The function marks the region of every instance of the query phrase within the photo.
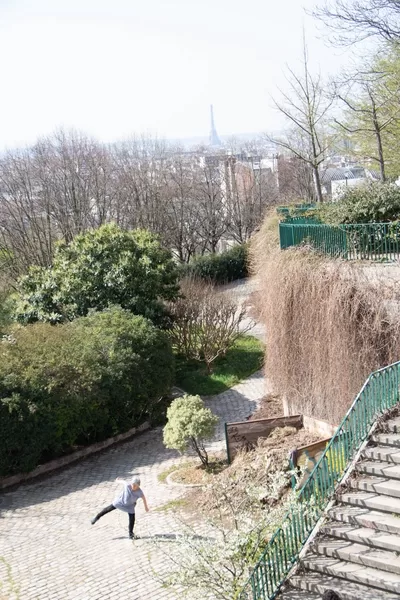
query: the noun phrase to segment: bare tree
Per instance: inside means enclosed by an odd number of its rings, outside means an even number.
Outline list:
[[[44,266],[51,264],[55,243],[59,238],[69,241],[78,233],[92,227],[96,227],[112,218],[112,167],[107,150],[96,142],[83,135],[70,132],[58,131],[53,136],[39,140],[32,148],[22,151],[8,152],[0,161],[0,191],[1,197],[0,220],[0,232],[5,256],[12,255],[13,259],[12,269],[16,277],[31,264],[38,264]]]
[[[165,242],[176,254],[181,262],[188,262],[198,251],[201,246],[201,238],[199,232],[199,213],[196,195],[196,179],[197,159],[190,153],[186,153],[180,148],[171,148],[165,169],[164,192],[165,198],[164,225],[163,238]]]
[[[46,266],[51,263],[53,246],[56,236],[51,226],[51,210],[46,201],[42,202],[35,182],[34,173],[35,166],[30,150],[20,151],[21,152],[7,153],[0,162],[0,244],[2,256],[12,275],[16,277],[26,270],[32,263]]]
[[[225,355],[229,349],[240,335],[251,329],[252,324],[242,328],[246,308],[238,307],[234,299],[221,292],[217,292],[214,285],[193,279],[186,279],[181,286],[182,297],[172,304],[170,308],[173,318],[173,325],[169,333],[173,344],[177,351],[182,354],[188,359],[193,359],[204,362],[208,372],[212,372],[213,364],[218,357]]]
[[[348,45],[374,36],[386,41],[395,42],[400,39],[400,4],[398,0],[333,0],[327,2],[321,7],[314,10],[313,15],[323,21],[333,32],[333,43],[341,45]]]
[[[115,149],[114,158],[117,164],[116,168],[119,174],[119,217],[124,227],[139,227],[146,228],[156,233],[162,233],[164,216],[163,211],[163,191],[165,184],[164,171],[166,167],[168,155],[168,149],[164,141],[156,139],[143,138],[132,138]]]
[[[274,100],[275,107],[288,121],[290,128],[286,136],[278,138],[267,136],[268,140],[289,152],[290,156],[296,157],[309,166],[312,172],[314,181],[316,198],[319,203],[323,201],[320,173],[320,165],[325,160],[331,140],[326,131],[326,119],[333,103],[333,98],[325,93],[322,80],[320,75],[313,76],[310,71],[308,61],[307,49],[304,42],[303,53],[303,74],[297,75],[290,67],[287,79],[289,87],[288,92],[281,92],[282,100]]]
[[[306,199],[312,202],[315,201],[315,188],[313,180],[312,171],[310,165],[295,156],[288,157],[281,155],[277,158],[278,170],[278,178],[279,196],[284,202],[293,201],[298,201],[302,199]]]
[[[173,250],[180,261],[188,262],[194,255],[217,251],[221,240],[227,235],[239,242],[247,240],[261,220],[264,205],[273,195],[263,178],[256,180],[255,174],[244,165],[229,170],[229,157],[225,152],[211,153],[207,147],[188,152],[183,149],[169,146],[163,141],[146,137],[133,138],[120,144],[104,145],[80,132],[59,130],[50,136],[42,138],[31,148],[6,153],[0,159],[0,268],[11,268],[14,277],[18,277],[32,264],[46,266],[51,264],[56,242],[61,239],[68,242],[77,234],[112,221],[124,228],[145,228],[160,235],[164,244]]]
[[[203,254],[207,250],[213,253],[216,253],[218,245],[222,237],[227,231],[228,224],[227,220],[226,193],[224,174],[224,164],[223,157],[207,154],[199,157],[199,162],[196,170],[195,193],[199,213],[199,232],[202,246],[201,250]]]
[[[278,198],[277,182],[271,167],[263,166],[261,156],[245,155],[242,160],[230,156],[226,162],[226,177],[228,184],[227,202],[228,216],[228,230],[231,237],[238,243],[246,243],[250,238],[262,221],[266,207],[275,204]]]

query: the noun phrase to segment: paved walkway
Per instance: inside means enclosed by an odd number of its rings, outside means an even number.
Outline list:
[[[150,537],[165,536],[167,540],[180,532],[172,511],[160,511],[153,510],[182,495],[182,488],[170,487],[159,482],[157,476],[180,458],[176,452],[165,449],[162,443],[162,429],[158,428],[147,432],[126,443],[83,461],[45,479],[21,486],[0,496],[0,600],[116,600],[122,598],[133,600],[173,600],[177,595],[171,590],[164,590],[151,571],[164,572],[169,567],[165,554],[148,541]],[[221,450],[225,447],[223,425],[225,421],[243,420],[253,412],[264,394],[264,379],[262,373],[258,372],[234,388],[207,400],[207,404],[221,419],[215,438],[210,445],[210,450]],[[141,502],[137,509],[137,532],[143,538],[132,543],[127,537],[127,516],[118,510],[107,515],[92,527],[89,520],[99,509],[111,503],[119,486],[114,480],[117,476],[128,477],[133,473],[140,475],[151,511],[146,515]]]

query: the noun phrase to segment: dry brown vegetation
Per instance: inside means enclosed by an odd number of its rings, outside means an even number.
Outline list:
[[[284,396],[296,406],[296,411],[335,423],[343,416],[369,373],[400,358],[398,283],[390,281],[384,268],[378,267],[367,269],[359,264],[325,259],[306,247],[282,252],[277,249],[266,223],[256,237],[252,249],[253,269],[259,280],[259,292],[257,296],[259,317],[266,327],[267,335],[265,366],[267,375],[275,392]]]
[[[218,357],[225,355],[239,337],[245,333],[251,328],[250,324],[246,327],[241,326],[246,314],[245,307],[238,307],[235,298],[225,293],[220,293],[214,284],[192,277],[188,277],[181,281],[180,288],[181,295],[176,302],[169,304],[169,310],[173,320],[169,333],[174,349],[188,360],[192,359],[202,361],[206,364],[208,373],[212,373],[212,365]]]

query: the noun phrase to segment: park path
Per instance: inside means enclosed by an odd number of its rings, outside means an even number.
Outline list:
[[[153,572],[164,573],[168,568],[167,551],[162,551],[159,546],[150,543],[150,538],[170,539],[179,534],[179,525],[172,511],[155,510],[184,494],[181,487],[172,487],[158,482],[158,475],[182,458],[174,451],[165,449],[162,443],[162,429],[158,428],[146,432],[125,443],[82,461],[46,478],[22,485],[0,495],[0,600],[116,600],[122,598],[133,600],[174,600],[178,597],[172,590],[164,589]],[[264,378],[262,372],[257,372],[237,386],[207,400],[207,405],[221,418],[216,435],[210,446],[210,450],[221,450],[225,447],[223,425],[225,421],[243,420],[255,410],[264,394]],[[127,516],[116,510],[102,519],[92,527],[89,520],[99,509],[111,503],[118,488],[114,480],[117,476],[129,478],[133,474],[139,474],[151,511],[146,515],[141,502],[137,509],[137,532],[142,538],[132,543],[127,537]],[[246,285],[241,281],[235,289],[246,296]]]

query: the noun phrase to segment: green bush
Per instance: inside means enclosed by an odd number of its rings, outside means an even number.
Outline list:
[[[354,188],[347,188],[342,198],[338,202],[322,204],[318,212],[318,215],[322,222],[330,225],[390,222],[400,220],[400,188],[395,184],[374,182]]]
[[[164,443],[167,448],[175,449],[182,453],[190,447],[197,453],[204,466],[208,466],[208,455],[205,449],[205,441],[213,436],[218,422],[218,417],[212,413],[210,409],[206,408],[202,399],[198,396],[192,396],[186,395],[173,401],[167,411],[167,417],[168,421],[163,431]]]
[[[48,414],[40,410],[37,403],[31,402],[19,394],[13,394],[9,397],[0,398],[0,476],[5,476],[17,473],[30,471],[38,464],[52,434],[52,423]]]
[[[78,445],[92,443],[127,430],[149,417],[160,397],[167,393],[173,383],[174,365],[172,352],[167,336],[143,318],[116,307],[78,319],[71,323],[57,326],[41,323],[16,328],[12,335],[2,341],[2,360],[0,364],[0,476],[33,469],[41,461],[51,459]]]
[[[51,268],[32,267],[27,275],[19,280],[20,296],[16,314],[17,320],[23,323],[30,323],[40,321],[55,323],[70,321],[79,316],[86,316],[90,310],[100,311],[112,305],[119,305],[135,314],[140,314],[154,321],[161,322],[165,312],[163,301],[172,301],[178,294],[178,272],[170,252],[161,247],[157,237],[149,232],[141,230],[125,231],[113,223],[77,236],[68,244],[58,244]]]
[[[180,267],[181,277],[191,276],[213,282],[219,284],[227,283],[235,280],[244,278],[248,276],[248,245],[238,245],[220,254],[208,254],[198,258],[186,265]]]

